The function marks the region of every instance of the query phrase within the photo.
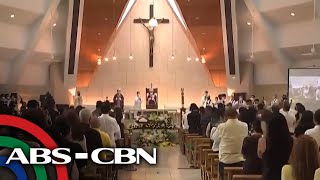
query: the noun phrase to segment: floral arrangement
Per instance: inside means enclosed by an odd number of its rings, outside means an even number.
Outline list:
[[[175,126],[171,117],[167,114],[157,115],[153,113],[148,116],[140,116],[137,121],[129,125],[129,129],[174,129],[175,127]]]
[[[136,139],[136,142],[139,147],[152,146],[158,146],[163,147],[172,146],[176,145],[173,142],[175,138],[175,134],[173,132],[169,132],[165,130],[153,130],[149,131],[141,132]]]

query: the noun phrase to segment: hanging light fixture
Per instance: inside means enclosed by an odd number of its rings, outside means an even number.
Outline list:
[[[204,56],[205,54],[205,48],[203,48],[202,51],[201,61],[203,64],[206,63],[206,60]]]
[[[102,50],[98,49],[98,54],[97,65],[101,65],[102,64],[101,55],[101,51]]]
[[[172,25],[172,51],[171,60],[174,60],[175,59],[174,52],[174,26],[173,22],[174,24],[173,17],[173,11],[172,13],[172,19],[171,17]]]
[[[130,12],[130,22],[129,20],[130,24],[130,29],[129,27],[130,35],[130,51],[129,60],[133,60],[132,49],[132,17]]]
[[[251,31],[251,53],[248,59],[246,60],[249,62],[253,62],[254,60],[254,27],[253,18],[252,16]]]
[[[53,51],[53,45],[54,47],[53,38],[53,27],[56,25],[54,25],[50,27],[50,39],[52,47],[51,48],[51,54],[50,57],[52,61],[55,57]],[[51,11],[51,21],[53,22],[54,21],[53,16]]]
[[[115,27],[116,25],[115,19],[116,11],[116,4],[115,6],[116,1],[114,0],[113,1],[114,4],[113,9],[113,22]],[[113,55],[112,59],[115,60],[117,60],[116,53],[116,48],[115,50],[116,46],[116,37],[114,41],[113,51]]]
[[[204,65],[206,63],[206,59],[202,56],[201,61]]]

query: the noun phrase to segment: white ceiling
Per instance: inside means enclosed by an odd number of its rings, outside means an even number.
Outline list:
[[[51,0],[28,0],[28,2],[24,1],[15,0],[3,1],[0,0],[0,20],[1,26],[11,26],[23,33],[27,41],[31,40],[28,34],[33,31],[36,24],[41,21],[45,14],[47,9],[51,2]],[[54,61],[62,61],[64,56],[64,52],[56,52],[56,50],[64,51],[64,48],[56,48],[59,47],[66,47],[64,46],[66,34],[68,9],[69,0],[62,0],[55,12],[52,12],[52,16],[51,21],[49,27],[46,27],[45,33],[43,35],[40,39],[50,39],[51,29],[52,27],[52,36],[57,43],[56,44],[57,47],[52,47],[51,46],[52,50],[48,50],[48,48],[39,48],[47,52],[34,52],[31,56],[29,62],[36,63],[43,63],[54,62],[51,58],[52,55],[48,52],[55,52],[55,57]],[[21,47],[25,47],[25,42],[23,39],[19,47],[13,48],[2,43],[0,46],[0,61],[12,61],[21,55],[25,50]],[[41,46],[45,47],[46,46],[50,47],[49,44],[51,43],[43,43],[42,41]],[[51,26],[53,23],[57,23],[55,27]],[[14,18],[9,17],[14,13]]]
[[[272,4],[270,0],[259,0],[260,4],[266,4],[271,5],[262,12],[259,12],[266,21],[270,22],[271,26],[270,28],[273,34],[282,34],[282,36],[285,31],[281,27],[292,23],[292,28],[303,28],[300,22],[309,22],[313,20],[314,3],[313,0],[307,1],[296,1],[293,4],[290,0],[286,0],[289,5],[285,6],[285,0],[281,0],[281,8],[278,7],[276,2],[273,4],[274,8],[270,8]],[[281,47],[281,53],[286,57],[293,62],[314,59],[320,59],[320,43],[316,38],[319,34],[314,34],[308,33],[302,34],[300,33],[288,38],[296,39],[295,44],[286,44],[286,47]],[[239,48],[243,50],[239,52],[240,56],[240,60],[244,61],[247,60],[250,55],[251,49],[251,31],[251,26],[247,25],[248,21],[252,23],[252,18],[250,13],[243,0],[237,0],[237,17],[238,33],[239,37],[242,37],[239,43],[239,45],[247,48]],[[254,63],[276,63],[275,59],[272,54],[271,50],[262,50],[264,51],[254,52]],[[301,41],[307,39],[314,39],[316,42],[316,46],[315,47],[318,53],[316,56],[303,56],[300,54],[310,53],[312,44],[306,45],[305,41],[303,42]],[[319,16],[320,12],[320,0],[316,0],[316,19],[318,23],[320,20]],[[255,25],[255,31],[260,28],[254,17],[253,16],[253,21]],[[291,42],[290,39],[284,39],[281,35],[281,40],[285,40],[287,42]],[[292,11],[296,16],[291,16]],[[303,31],[296,31],[299,32],[305,32]],[[299,38],[295,37],[299,35]]]

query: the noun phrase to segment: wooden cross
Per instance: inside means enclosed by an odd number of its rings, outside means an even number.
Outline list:
[[[141,19],[143,18],[134,19],[134,23],[140,23],[148,30],[149,36],[149,67],[152,68],[153,66],[153,53],[155,37],[154,36],[154,31],[156,27],[151,27],[144,24],[148,24],[151,19],[154,18],[154,5],[152,4],[150,4],[150,10],[149,19]],[[158,24],[165,23],[169,23],[169,19],[165,19],[164,18],[160,19],[156,19],[158,23]]]

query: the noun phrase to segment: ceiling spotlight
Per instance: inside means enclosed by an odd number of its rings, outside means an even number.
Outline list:
[[[196,56],[195,61],[198,62],[199,60],[198,56],[197,58]]]
[[[252,22],[247,22],[247,26],[248,24],[250,27],[251,23]]]
[[[175,56],[173,54],[171,57],[171,60],[174,60],[175,58]]]
[[[207,62],[206,61],[204,57],[202,57],[201,61],[203,64]]]
[[[187,58],[187,61],[191,61],[191,57],[189,55]]]
[[[108,57],[105,57],[104,59],[107,63],[109,61]]]
[[[237,77],[233,76],[232,75],[232,79],[235,79]]]
[[[290,15],[292,16],[295,16],[295,13],[293,12],[292,11]]]
[[[53,24],[54,28],[57,24],[55,23]]]
[[[14,18],[16,16],[13,14],[9,17]]]
[[[114,60],[118,59],[117,58],[115,55],[111,58]]]
[[[129,57],[129,60],[133,60],[133,56],[131,54]]]

